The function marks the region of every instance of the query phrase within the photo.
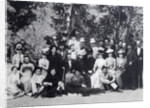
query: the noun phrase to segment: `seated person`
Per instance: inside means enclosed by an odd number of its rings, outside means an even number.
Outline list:
[[[96,93],[100,91],[99,89],[95,89],[87,88],[85,84],[85,79],[84,78],[78,70],[75,70],[75,73],[71,74],[70,72],[70,76],[66,74],[66,79],[65,77],[66,81],[65,80],[66,84],[65,88],[68,93],[78,93],[76,94],[80,93],[84,96],[86,96],[90,94],[91,93]],[[67,77],[68,76],[70,77]]]
[[[51,73],[47,75],[47,76],[43,81],[44,89],[42,93],[41,92],[42,97],[54,97],[59,94],[60,94],[60,92],[64,90],[63,84],[64,83],[60,81],[59,78],[59,77],[55,69],[56,68],[52,68],[50,72]]]
[[[103,66],[102,68],[102,72],[100,74],[100,89],[103,90],[109,89],[118,90],[118,86],[115,82],[115,76],[111,74],[108,73],[107,68],[108,67]]]
[[[19,88],[20,82],[20,71],[18,71],[16,66],[14,66],[11,68],[11,72],[9,76],[8,76],[7,93],[8,99],[13,99],[24,95],[24,92]]]
[[[42,83],[45,77],[42,75],[42,68],[38,67],[33,75],[31,79],[32,92],[32,96],[37,97],[38,97],[39,93],[43,90],[44,86],[43,87]]]

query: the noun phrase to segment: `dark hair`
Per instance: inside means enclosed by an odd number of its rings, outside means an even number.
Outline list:
[[[18,71],[18,67],[17,66],[13,66],[11,69],[12,72],[14,68],[17,68]]]
[[[40,67],[36,67],[36,70],[40,69],[38,70],[42,71],[42,68]]]
[[[55,47],[57,51],[57,46],[53,45],[52,45],[50,49],[51,50]]]
[[[103,65],[102,70],[107,69],[107,68],[108,67],[104,66]]]

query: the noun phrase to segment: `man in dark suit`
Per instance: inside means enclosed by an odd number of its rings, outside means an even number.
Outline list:
[[[137,79],[136,64],[136,54],[133,48],[132,49],[133,45],[128,45],[127,60],[127,72],[126,70],[127,78],[126,76],[127,80],[127,88],[130,89],[135,90],[137,87]]]
[[[136,44],[137,45],[136,49],[136,53],[137,61],[136,60],[137,65],[136,63],[137,67],[136,70],[137,68],[138,78],[137,76],[138,80],[137,78],[138,82],[138,86],[139,88],[143,88],[143,48],[141,48],[141,42],[139,41],[137,41]]]

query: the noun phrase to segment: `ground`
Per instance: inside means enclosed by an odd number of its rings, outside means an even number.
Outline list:
[[[60,97],[50,98],[40,98],[42,97],[34,98],[26,96],[11,100],[8,100],[8,107],[20,107],[24,106],[22,107],[33,106],[43,106],[54,105],[71,104],[87,103],[91,103],[108,102],[116,102],[133,101],[141,101],[143,98],[143,90],[141,89],[137,89],[139,90],[133,90],[135,91],[130,90],[126,90],[122,92],[124,93],[113,92],[109,92],[96,94],[84,97],[80,95],[74,96],[70,96],[64,95]]]
[[[11,100],[8,100],[7,103],[8,107],[19,107],[36,106],[43,106],[54,105],[71,104],[88,103],[92,103],[109,102],[116,102],[133,101],[139,101],[143,99],[143,91],[142,89],[138,89],[136,90],[124,90],[123,93],[117,92],[110,92],[95,94],[93,94],[89,96],[83,97],[80,95],[74,96],[70,96],[64,95],[60,97],[50,98],[40,98],[42,97],[35,98],[37,99],[27,96],[25,96]],[[7,69],[7,73],[9,76],[11,66],[9,63]]]

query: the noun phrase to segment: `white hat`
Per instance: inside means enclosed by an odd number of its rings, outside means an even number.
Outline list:
[[[86,51],[84,50],[79,50],[78,53],[79,56],[83,56],[86,55]]]
[[[121,54],[125,52],[124,51],[123,49],[120,49],[117,53]]]
[[[115,51],[113,49],[109,49],[105,52],[107,53],[111,53]]]
[[[82,36],[82,38],[80,38],[80,42],[85,42],[85,40]]]
[[[94,38],[91,38],[90,41],[90,43],[95,43],[96,42]]]
[[[57,36],[55,35],[54,34],[52,38],[54,39],[57,39]]]
[[[105,48],[101,47],[97,49],[100,50],[104,51],[104,49]]]

